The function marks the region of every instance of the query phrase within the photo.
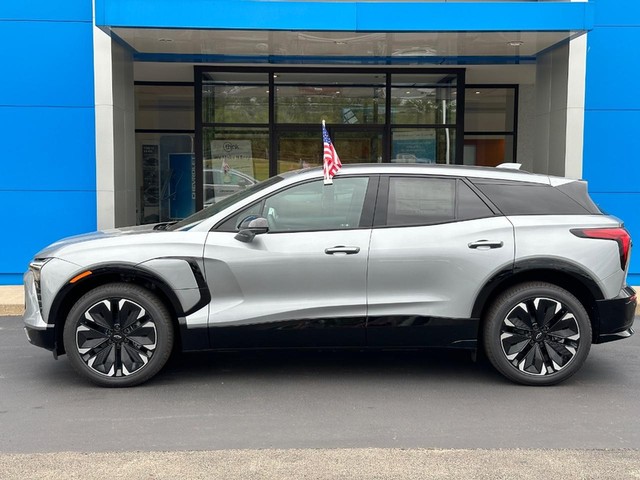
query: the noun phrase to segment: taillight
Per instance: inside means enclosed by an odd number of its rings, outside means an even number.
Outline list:
[[[624,271],[628,261],[631,244],[632,244],[630,235],[624,228],[620,227],[618,228],[597,228],[571,229],[571,233],[582,238],[587,238],[607,240],[612,240],[617,242],[619,250],[621,267]]]

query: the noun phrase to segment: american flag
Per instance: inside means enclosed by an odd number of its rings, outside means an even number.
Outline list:
[[[322,127],[324,150],[323,160],[324,176],[324,184],[332,184],[332,178],[342,166],[341,161],[333,145],[326,129],[324,120],[322,121]]]

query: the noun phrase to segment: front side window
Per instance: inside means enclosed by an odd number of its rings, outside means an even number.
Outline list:
[[[352,178],[338,178],[334,180],[332,185],[324,185],[322,179],[293,187],[270,197],[264,202],[263,215],[269,220],[270,232],[322,230],[350,229],[359,227],[367,188],[369,179],[365,177],[356,177]]]
[[[222,223],[218,229],[225,231],[234,231],[238,229],[238,224],[249,215],[259,215],[268,219],[270,233],[297,231],[310,231],[348,229],[359,228],[369,179],[365,177],[346,178],[335,178],[332,185],[324,185],[322,179],[295,186],[279,192],[260,202],[254,204],[237,213]]]

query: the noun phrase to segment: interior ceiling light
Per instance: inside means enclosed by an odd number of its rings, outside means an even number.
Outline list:
[[[298,40],[299,39],[311,42],[324,43],[333,43],[337,45],[342,45],[350,43],[369,43],[375,40],[385,40],[385,34],[378,33],[362,34],[351,37],[335,38],[329,38],[307,33],[297,33]]]
[[[269,47],[267,43],[257,43],[255,46],[256,50],[261,51],[267,51]]]
[[[518,47],[524,44],[524,42],[522,41],[509,41],[508,44],[509,46],[514,47]]]
[[[437,51],[431,47],[425,46],[423,47],[414,47],[402,49],[397,50],[392,53],[392,56],[401,56],[399,57],[408,56],[437,56]]]

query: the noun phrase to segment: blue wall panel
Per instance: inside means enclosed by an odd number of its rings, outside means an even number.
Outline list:
[[[3,0],[0,4],[0,20],[25,20],[32,21],[37,20],[56,21],[92,21],[92,2],[85,0]]]
[[[589,190],[594,193],[611,192],[635,192],[640,191],[640,165],[638,140],[640,120],[640,112],[624,110],[586,110],[585,115],[584,155],[583,176],[589,183]],[[640,239],[640,230],[637,237]]]
[[[640,257],[638,243],[640,238],[640,163],[638,142],[640,119],[640,96],[637,91],[638,78],[640,78],[640,64],[636,61],[640,36],[640,3],[636,0],[599,0],[594,3],[596,8],[594,29],[588,35],[587,71],[586,84],[583,175],[589,182],[589,189],[595,201],[606,211],[621,218],[635,240],[635,252],[632,257],[628,282],[633,285],[640,285]]]
[[[588,33],[587,72],[587,93],[585,107],[589,109],[618,109],[623,110],[640,109],[640,96],[637,88],[640,68],[636,60],[640,48],[640,13],[637,19],[639,26],[619,28],[607,27],[599,27]]]
[[[5,234],[2,243],[3,252],[11,254],[0,256],[0,270],[4,275],[0,277],[0,283],[12,277],[19,276],[26,270],[28,263],[35,253],[52,242],[59,240],[62,235],[67,236],[95,230],[96,191],[0,191],[0,205],[11,205],[15,208],[6,208],[3,213],[3,223],[6,232],[11,232],[10,236]]]
[[[19,45],[19,48],[4,48],[1,56],[4,74],[0,76],[0,105],[93,106],[93,74],[92,27],[91,23],[59,22],[0,22],[0,45]]]
[[[637,0],[597,0],[595,15],[595,23],[600,26],[621,26],[638,25],[638,20],[640,17],[640,2]]]
[[[550,2],[540,3],[510,2],[372,2],[344,1],[340,2],[283,0],[276,2],[257,0],[191,0],[186,4],[179,0],[96,0],[96,24],[101,26],[126,27],[249,29],[343,31],[496,31],[545,30],[582,30],[590,28],[593,20],[593,5],[583,2]]]
[[[59,2],[30,0],[26,1],[1,2],[0,10],[0,44],[4,46],[0,51],[0,130],[2,134],[0,146],[0,205],[5,206],[2,216],[6,234],[0,237],[0,284],[18,284],[32,256],[46,245],[62,237],[93,230],[96,226],[95,140],[95,115],[93,77],[93,33],[91,0],[66,0]]]
[[[87,190],[96,188],[95,157],[95,112],[93,107],[27,107],[0,107],[0,122],[3,138],[0,155],[3,159],[0,190]]]

